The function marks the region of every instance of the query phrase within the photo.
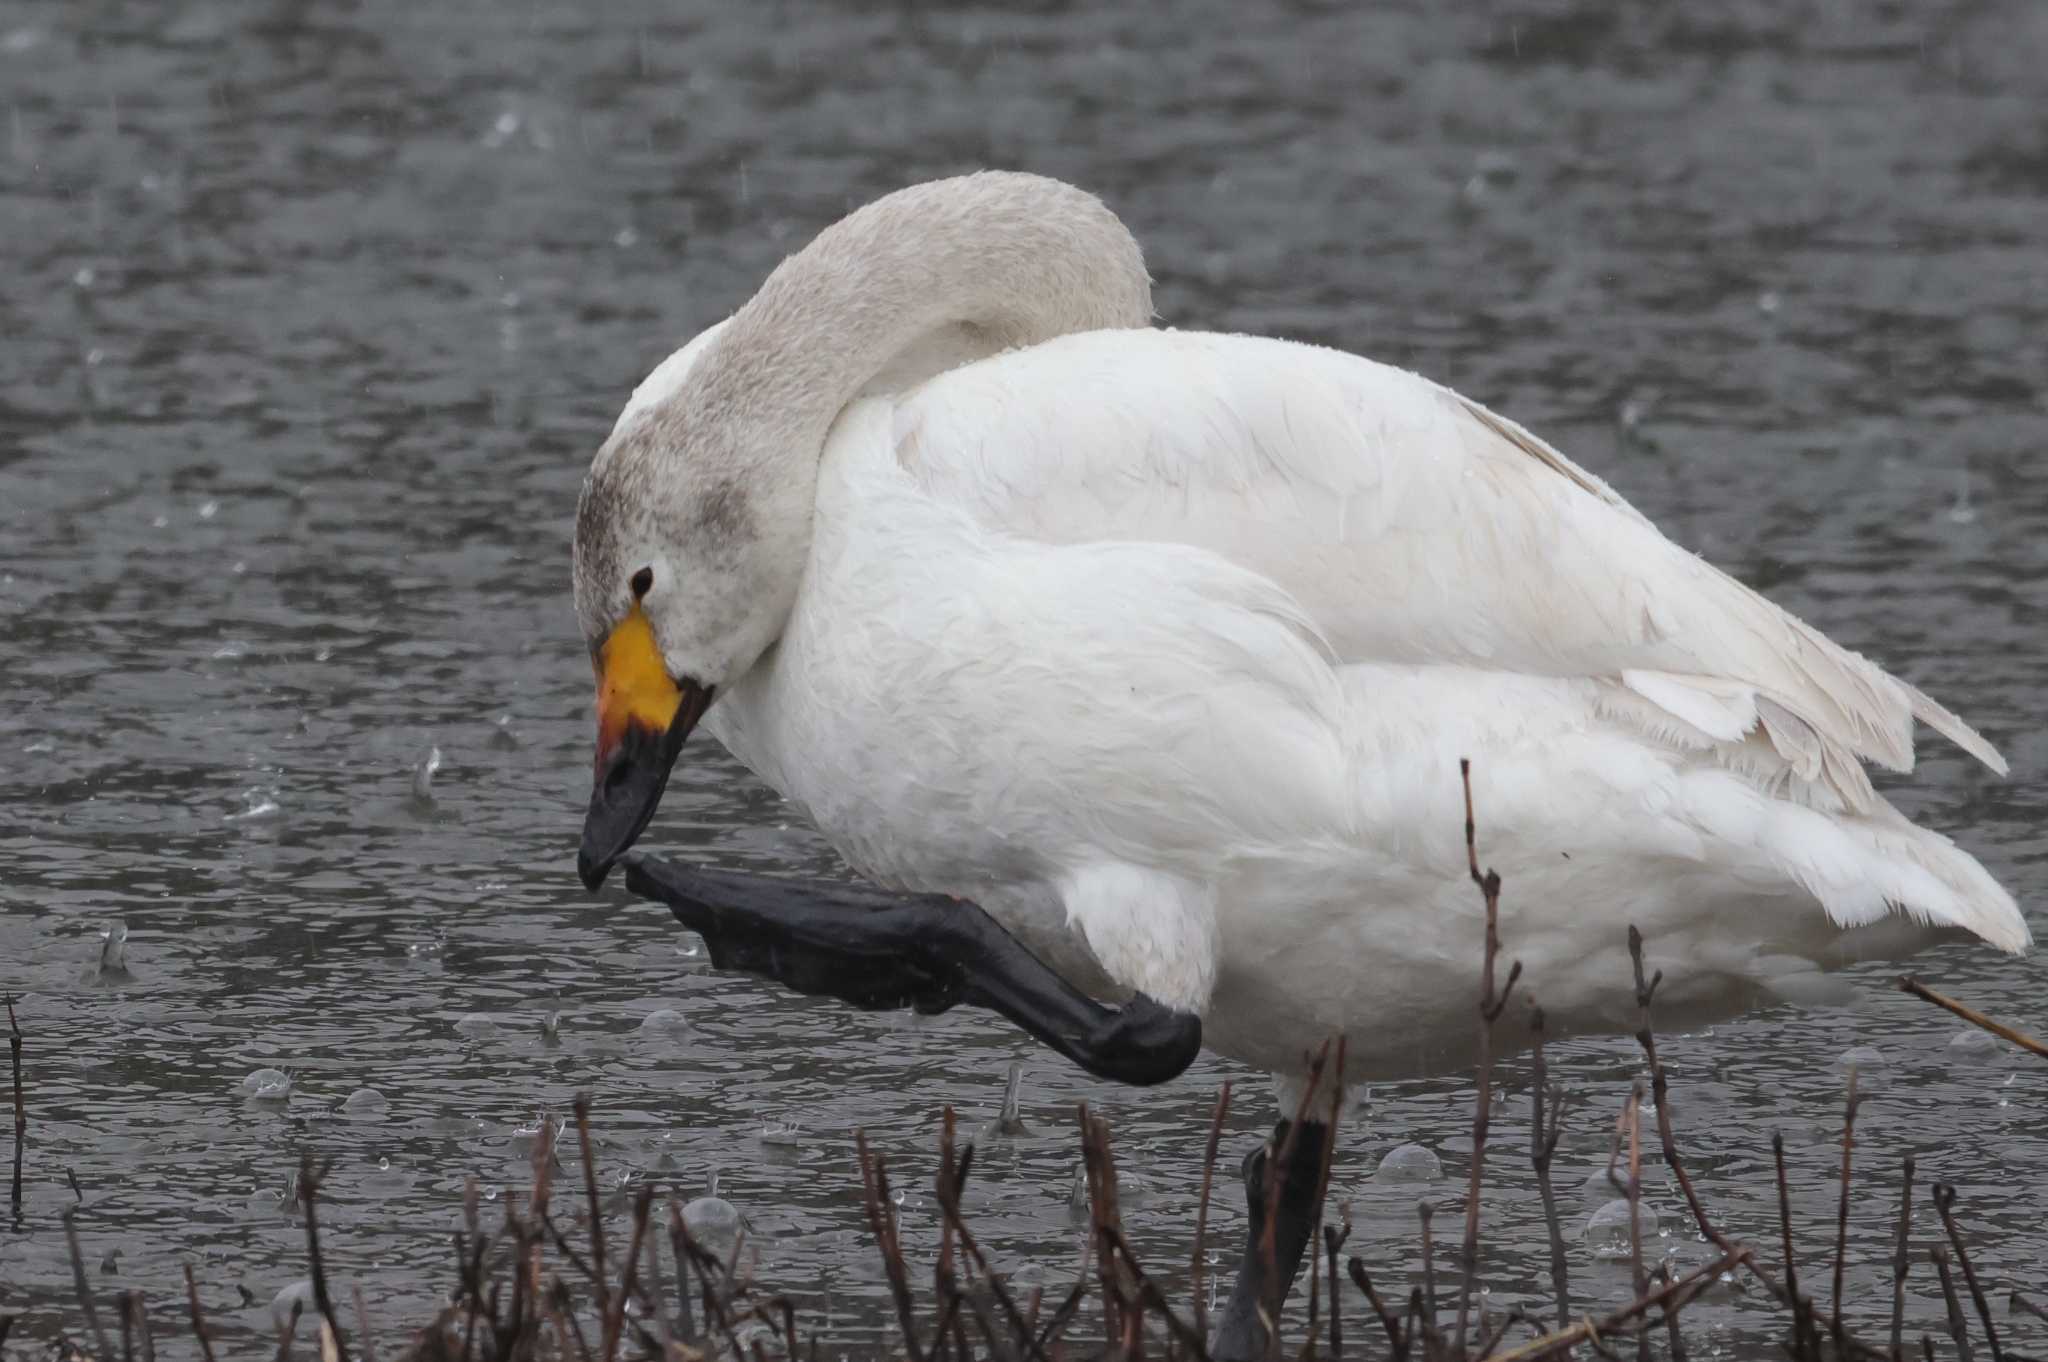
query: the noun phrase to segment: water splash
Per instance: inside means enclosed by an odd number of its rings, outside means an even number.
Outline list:
[[[231,823],[257,822],[277,817],[283,811],[274,789],[267,787],[250,787],[242,793],[243,807],[224,816],[224,821]]]
[[[416,804],[430,806],[435,803],[434,780],[443,763],[442,751],[437,745],[431,745],[413,766],[411,777],[411,796]]]

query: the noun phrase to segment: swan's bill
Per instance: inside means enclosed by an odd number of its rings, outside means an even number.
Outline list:
[[[578,856],[578,873],[587,889],[598,889],[618,857],[634,843],[653,816],[685,739],[711,703],[714,691],[687,678],[677,681],[668,674],[646,617],[637,604],[597,649],[598,691],[598,731],[593,788]]]

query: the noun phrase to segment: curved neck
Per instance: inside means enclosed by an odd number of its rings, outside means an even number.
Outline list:
[[[1150,325],[1150,286],[1138,245],[1117,218],[1094,197],[1060,182],[1024,174],[988,172],[915,186],[887,196],[843,218],[778,267],[732,319],[689,383],[696,415],[718,419],[738,437],[729,449],[750,477],[814,481],[823,440],[841,410],[882,375],[897,386],[958,363],[1079,331]]]

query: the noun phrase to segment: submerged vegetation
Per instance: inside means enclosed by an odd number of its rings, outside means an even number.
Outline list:
[[[1492,1034],[1523,975],[1518,961],[1500,971],[1499,876],[1481,869],[1468,810],[1468,870],[1486,908],[1477,1015],[1481,1038],[1469,1171],[1461,1204],[1424,1201],[1417,1206],[1417,1280],[1402,1290],[1408,1264],[1372,1265],[1346,1252],[1351,1207],[1328,1204],[1332,1140],[1326,1140],[1318,1202],[1319,1245],[1294,1293],[1301,1304],[1271,1337],[1266,1359],[1386,1358],[1399,1362],[1523,1362],[1570,1357],[1691,1357],[1684,1310],[1714,1287],[1743,1277],[1775,1313],[1778,1348],[1797,1362],[1947,1356],[2025,1362],[2013,1334],[2048,1348],[2048,1313],[2016,1284],[1987,1281],[1970,1257],[1953,1185],[1919,1186],[1913,1157],[1903,1159],[1895,1196],[1857,1177],[1858,1077],[1851,1068],[1840,1132],[1839,1200],[1829,1274],[1814,1279],[1798,1270],[1782,1136],[1772,1140],[1779,1233],[1771,1244],[1738,1239],[1696,1192],[1671,1114],[1670,1083],[1651,1022],[1660,973],[1645,974],[1642,937],[1630,928],[1637,1043],[1646,1068],[1611,1118],[1605,1176],[1627,1214],[1613,1227],[1632,1280],[1633,1298],[1596,1312],[1573,1290],[1551,1167],[1569,1097],[1545,1069],[1542,1010],[1526,1003],[1534,1036],[1526,1147],[1549,1233],[1548,1307],[1491,1312],[1477,1286],[1484,1253],[1482,1201],[1496,1111]],[[290,1185],[303,1213],[308,1279],[277,1300],[276,1362],[315,1352],[323,1362],[798,1362],[851,1351],[807,1326],[791,1297],[755,1279],[744,1225],[713,1233],[672,1194],[658,1207],[652,1186],[638,1188],[622,1243],[608,1233],[593,1152],[589,1099],[578,1097],[571,1121],[538,1121],[529,1189],[506,1198],[500,1223],[484,1224],[477,1181],[470,1179],[438,1312],[403,1331],[375,1327],[360,1288],[336,1301],[318,1223],[324,1167],[307,1154]],[[946,1107],[937,1134],[933,1192],[941,1222],[929,1269],[914,1270],[903,1247],[888,1161],[855,1132],[860,1194],[898,1328],[892,1353],[913,1362],[1063,1362],[1071,1360],[1210,1362],[1205,1268],[1217,1153],[1232,1093],[1224,1083],[1208,1131],[1187,1273],[1144,1262],[1123,1229],[1112,1126],[1083,1104],[1075,1115],[1085,1176],[1086,1222],[1073,1281],[1062,1291],[1013,1283],[984,1251],[961,1207],[976,1152]],[[128,1290],[109,1302],[94,1295],[68,1211],[65,1220],[78,1313],[74,1331],[46,1341],[40,1353],[7,1344],[13,1319],[0,1314],[0,1353],[73,1362],[154,1362],[161,1331],[171,1330],[216,1362],[216,1342],[190,1265],[182,1308],[173,1312]],[[1844,1288],[1852,1200],[1881,1198],[1896,1222],[1884,1333],[1852,1329]],[[1655,1217],[1643,1201],[1645,1159],[1661,1158],[1709,1255],[1686,1266],[1651,1251]],[[25,1037],[8,1003],[13,1102],[12,1203],[18,1222],[28,1124],[20,1061]],[[1325,1100],[1334,1123],[1344,1112],[1341,1045],[1314,1060],[1293,1127]],[[2011,1044],[2048,1059],[2048,1047],[1907,976],[1897,986]],[[1942,1319],[1907,1320],[1907,1281],[1916,1273],[1939,1282]],[[1456,1253],[1439,1253],[1434,1216],[1445,1209],[1462,1214]]]

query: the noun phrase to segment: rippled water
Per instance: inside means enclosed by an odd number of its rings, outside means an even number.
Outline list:
[[[301,1148],[332,1156],[329,1257],[394,1332],[449,1281],[447,1240],[469,1172],[495,1191],[524,1179],[519,1128],[586,1088],[597,1101],[602,1177],[701,1191],[711,1175],[751,1221],[764,1275],[812,1301],[812,1321],[854,1344],[887,1330],[849,1150],[857,1126],[904,1167],[912,1239],[929,1242],[929,1136],[942,1103],[991,1113],[1012,1054],[1027,1064],[1025,1114],[1045,1135],[981,1159],[975,1213],[999,1259],[1053,1283],[1072,1268],[1070,1108],[1082,1098],[1111,1113],[1126,1165],[1150,1187],[1129,1209],[1143,1249],[1181,1263],[1218,1063],[1142,1097],[1087,1081],[982,1014],[918,1024],[817,1006],[712,972],[658,908],[580,892],[570,866],[588,769],[590,678],[567,602],[568,519],[583,466],[637,377],[842,209],[909,180],[994,163],[1065,175],[1102,192],[1144,238],[1169,320],[1330,341],[1427,371],[1545,431],[1687,542],[1969,714],[2014,762],[2002,783],[1935,746],[1900,802],[1970,844],[2031,905],[2048,889],[2041,712],[2048,488],[2048,8],[2029,0],[1610,7],[1592,0],[1517,0],[1456,20],[1432,5],[1191,7],[1170,22],[1141,10],[710,7],[441,4],[66,4],[0,10],[0,866],[0,976],[26,1031],[31,1134],[26,1212],[0,1226],[0,1307],[32,1343],[57,1329],[69,1289],[58,1213],[73,1202],[96,1284],[140,1287],[166,1311],[191,1260],[219,1322],[254,1348],[274,1292],[300,1275],[301,1230],[277,1199]],[[1886,1179],[1853,1220],[1850,1288],[1877,1307],[1898,1153],[1960,1184],[1978,1266],[2003,1286],[2048,1259],[2048,1066],[1960,1051],[1946,1017],[1889,991],[1872,965],[1833,998],[1670,1039],[1679,1126],[1726,1221],[1764,1238],[1769,1132],[1785,1131],[1811,1263],[1833,1219],[1838,1056],[1874,1045],[1890,1080],[1866,1108],[1864,1159]],[[1335,1177],[1369,1266],[1402,1289],[1417,1196],[1450,1195],[1468,1163],[1470,1079],[1382,1086],[1344,1136]],[[830,873],[830,852],[709,747],[691,750],[651,841],[733,865]],[[1573,1235],[1611,1194],[1593,1175],[1637,1061],[1622,1039],[1559,1046],[1554,1065],[1574,1096],[1560,1173]],[[1527,1064],[1509,1065],[1485,1279],[1495,1305],[1540,1294],[1546,1258],[1524,1153]],[[1952,946],[1916,966],[2012,1022],[2048,1031],[2042,967]],[[1702,1307],[1723,1345],[1752,1351],[1766,1318],[1738,1291]],[[1445,1182],[1374,1179],[1382,1155],[1411,1140],[1440,1156]],[[1577,1281],[1599,1299],[1624,1292],[1626,1272],[1575,1241]],[[1675,1198],[1654,1174],[1668,1249],[1699,1255]],[[1237,1150],[1271,1118],[1255,1082],[1230,1119]],[[284,1101],[252,1101],[243,1079],[265,1066],[295,1077]],[[126,972],[98,977],[101,930],[128,926]],[[1225,1191],[1222,1233],[1234,1244],[1242,1197]],[[423,793],[414,768],[435,747],[443,763]]]

